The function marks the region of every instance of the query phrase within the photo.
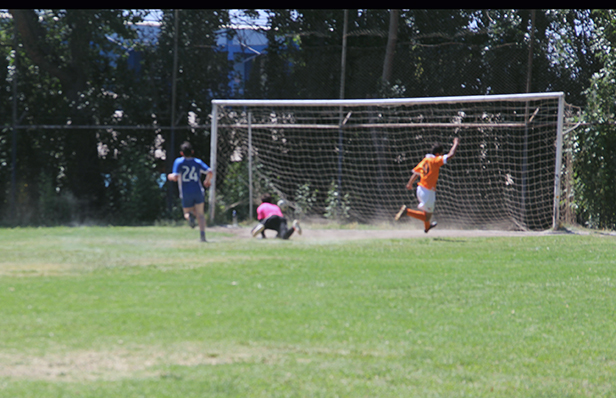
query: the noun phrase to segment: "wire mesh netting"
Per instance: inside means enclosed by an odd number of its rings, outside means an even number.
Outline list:
[[[326,214],[332,195],[336,195],[348,218],[364,222],[377,222],[390,220],[402,204],[417,206],[414,191],[407,191],[405,187],[413,169],[431,149],[434,143],[443,143],[446,154],[454,137],[460,137],[461,144],[454,158],[442,168],[438,185],[435,217],[446,226],[468,228],[547,229],[553,224],[558,118],[558,97],[537,100],[475,101],[468,100],[441,103],[437,100],[389,106],[377,103],[351,106],[340,103],[327,106],[276,105],[226,106],[219,111],[217,142],[217,189],[222,193],[232,188],[225,184],[225,172],[232,162],[242,162],[247,168],[250,155],[255,175],[255,192],[269,190],[286,199],[296,207],[305,208],[306,192],[314,197],[309,210],[316,215]]]

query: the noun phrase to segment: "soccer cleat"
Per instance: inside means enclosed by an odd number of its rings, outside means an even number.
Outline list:
[[[255,237],[265,230],[265,225],[260,223],[252,229],[251,233],[253,237]]]
[[[195,216],[191,213],[189,215],[189,224],[191,228],[194,228],[196,225],[196,220]]]
[[[302,234],[302,230],[299,224],[299,222],[298,220],[294,220],[293,223],[293,227],[298,234],[300,235]]]
[[[402,206],[398,212],[395,216],[395,221],[398,221],[406,211],[407,207],[406,205],[402,205]]]
[[[431,222],[429,228],[428,228],[423,231],[426,233],[428,233],[429,230],[437,226],[437,222]]]

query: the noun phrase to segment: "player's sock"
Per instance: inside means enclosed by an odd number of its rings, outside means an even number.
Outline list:
[[[200,239],[203,243],[204,242],[206,241],[205,232],[206,231],[200,231]]]
[[[431,229],[437,226],[437,222],[432,222],[427,224],[429,225],[427,227],[426,225],[424,232],[426,233]]]

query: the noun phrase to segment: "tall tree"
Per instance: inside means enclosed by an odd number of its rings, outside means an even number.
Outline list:
[[[82,10],[74,9],[52,10],[12,9],[10,11],[25,54],[30,63],[36,66],[38,73],[58,82],[55,94],[63,102],[67,112],[56,115],[51,122],[61,124],[94,125],[101,116],[99,112],[100,102],[105,99],[109,81],[107,77],[113,59],[120,49],[109,38],[114,35],[127,38],[134,37],[134,31],[129,28],[128,22],[136,22],[140,20],[140,13],[116,9],[97,10],[93,9]],[[82,130],[78,132],[62,133],[58,134],[58,141],[62,142],[62,155],[65,159],[64,170],[66,187],[78,200],[80,206],[100,208],[104,197],[104,185],[97,148],[98,142],[95,131]]]
[[[392,73],[393,63],[397,41],[399,18],[399,10],[393,8],[390,12],[390,18],[388,35],[388,39],[384,63],[382,79],[384,84],[389,83]]]
[[[612,10],[599,10],[594,12],[594,21],[599,28],[593,42],[593,53],[605,65],[592,76],[591,84],[587,91],[587,102],[584,116],[588,126],[576,130],[576,141],[574,147],[575,195],[579,221],[589,227],[616,229],[616,191],[614,187],[616,179],[616,104],[614,100],[616,96],[616,55],[614,51],[616,47],[616,12]]]
[[[229,10],[221,9],[181,10],[165,10],[162,13],[158,43],[144,56],[144,68],[148,78],[143,81],[145,90],[153,94],[150,115],[154,115],[157,124],[168,126],[172,125],[171,114],[177,115],[173,125],[187,126],[192,122],[206,123],[210,114],[210,103],[213,98],[226,98],[231,95],[232,65],[226,52],[221,51],[217,40],[223,35],[232,35],[233,31],[229,29],[230,21]],[[209,139],[202,131],[180,130],[176,139],[176,148],[168,148],[168,158],[177,155],[182,140],[190,139],[205,161],[209,155]],[[175,101],[172,97],[175,55],[177,60]]]

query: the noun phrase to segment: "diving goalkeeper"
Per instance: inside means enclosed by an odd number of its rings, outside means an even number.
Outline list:
[[[273,197],[269,194],[264,194],[261,199],[262,203],[257,207],[257,218],[259,222],[251,231],[252,236],[255,237],[261,233],[262,238],[265,238],[264,230],[275,230],[277,233],[277,238],[285,239],[289,239],[294,232],[296,232],[301,235],[302,231],[298,221],[294,220],[292,225],[289,229],[287,220],[279,206],[273,202]]]

